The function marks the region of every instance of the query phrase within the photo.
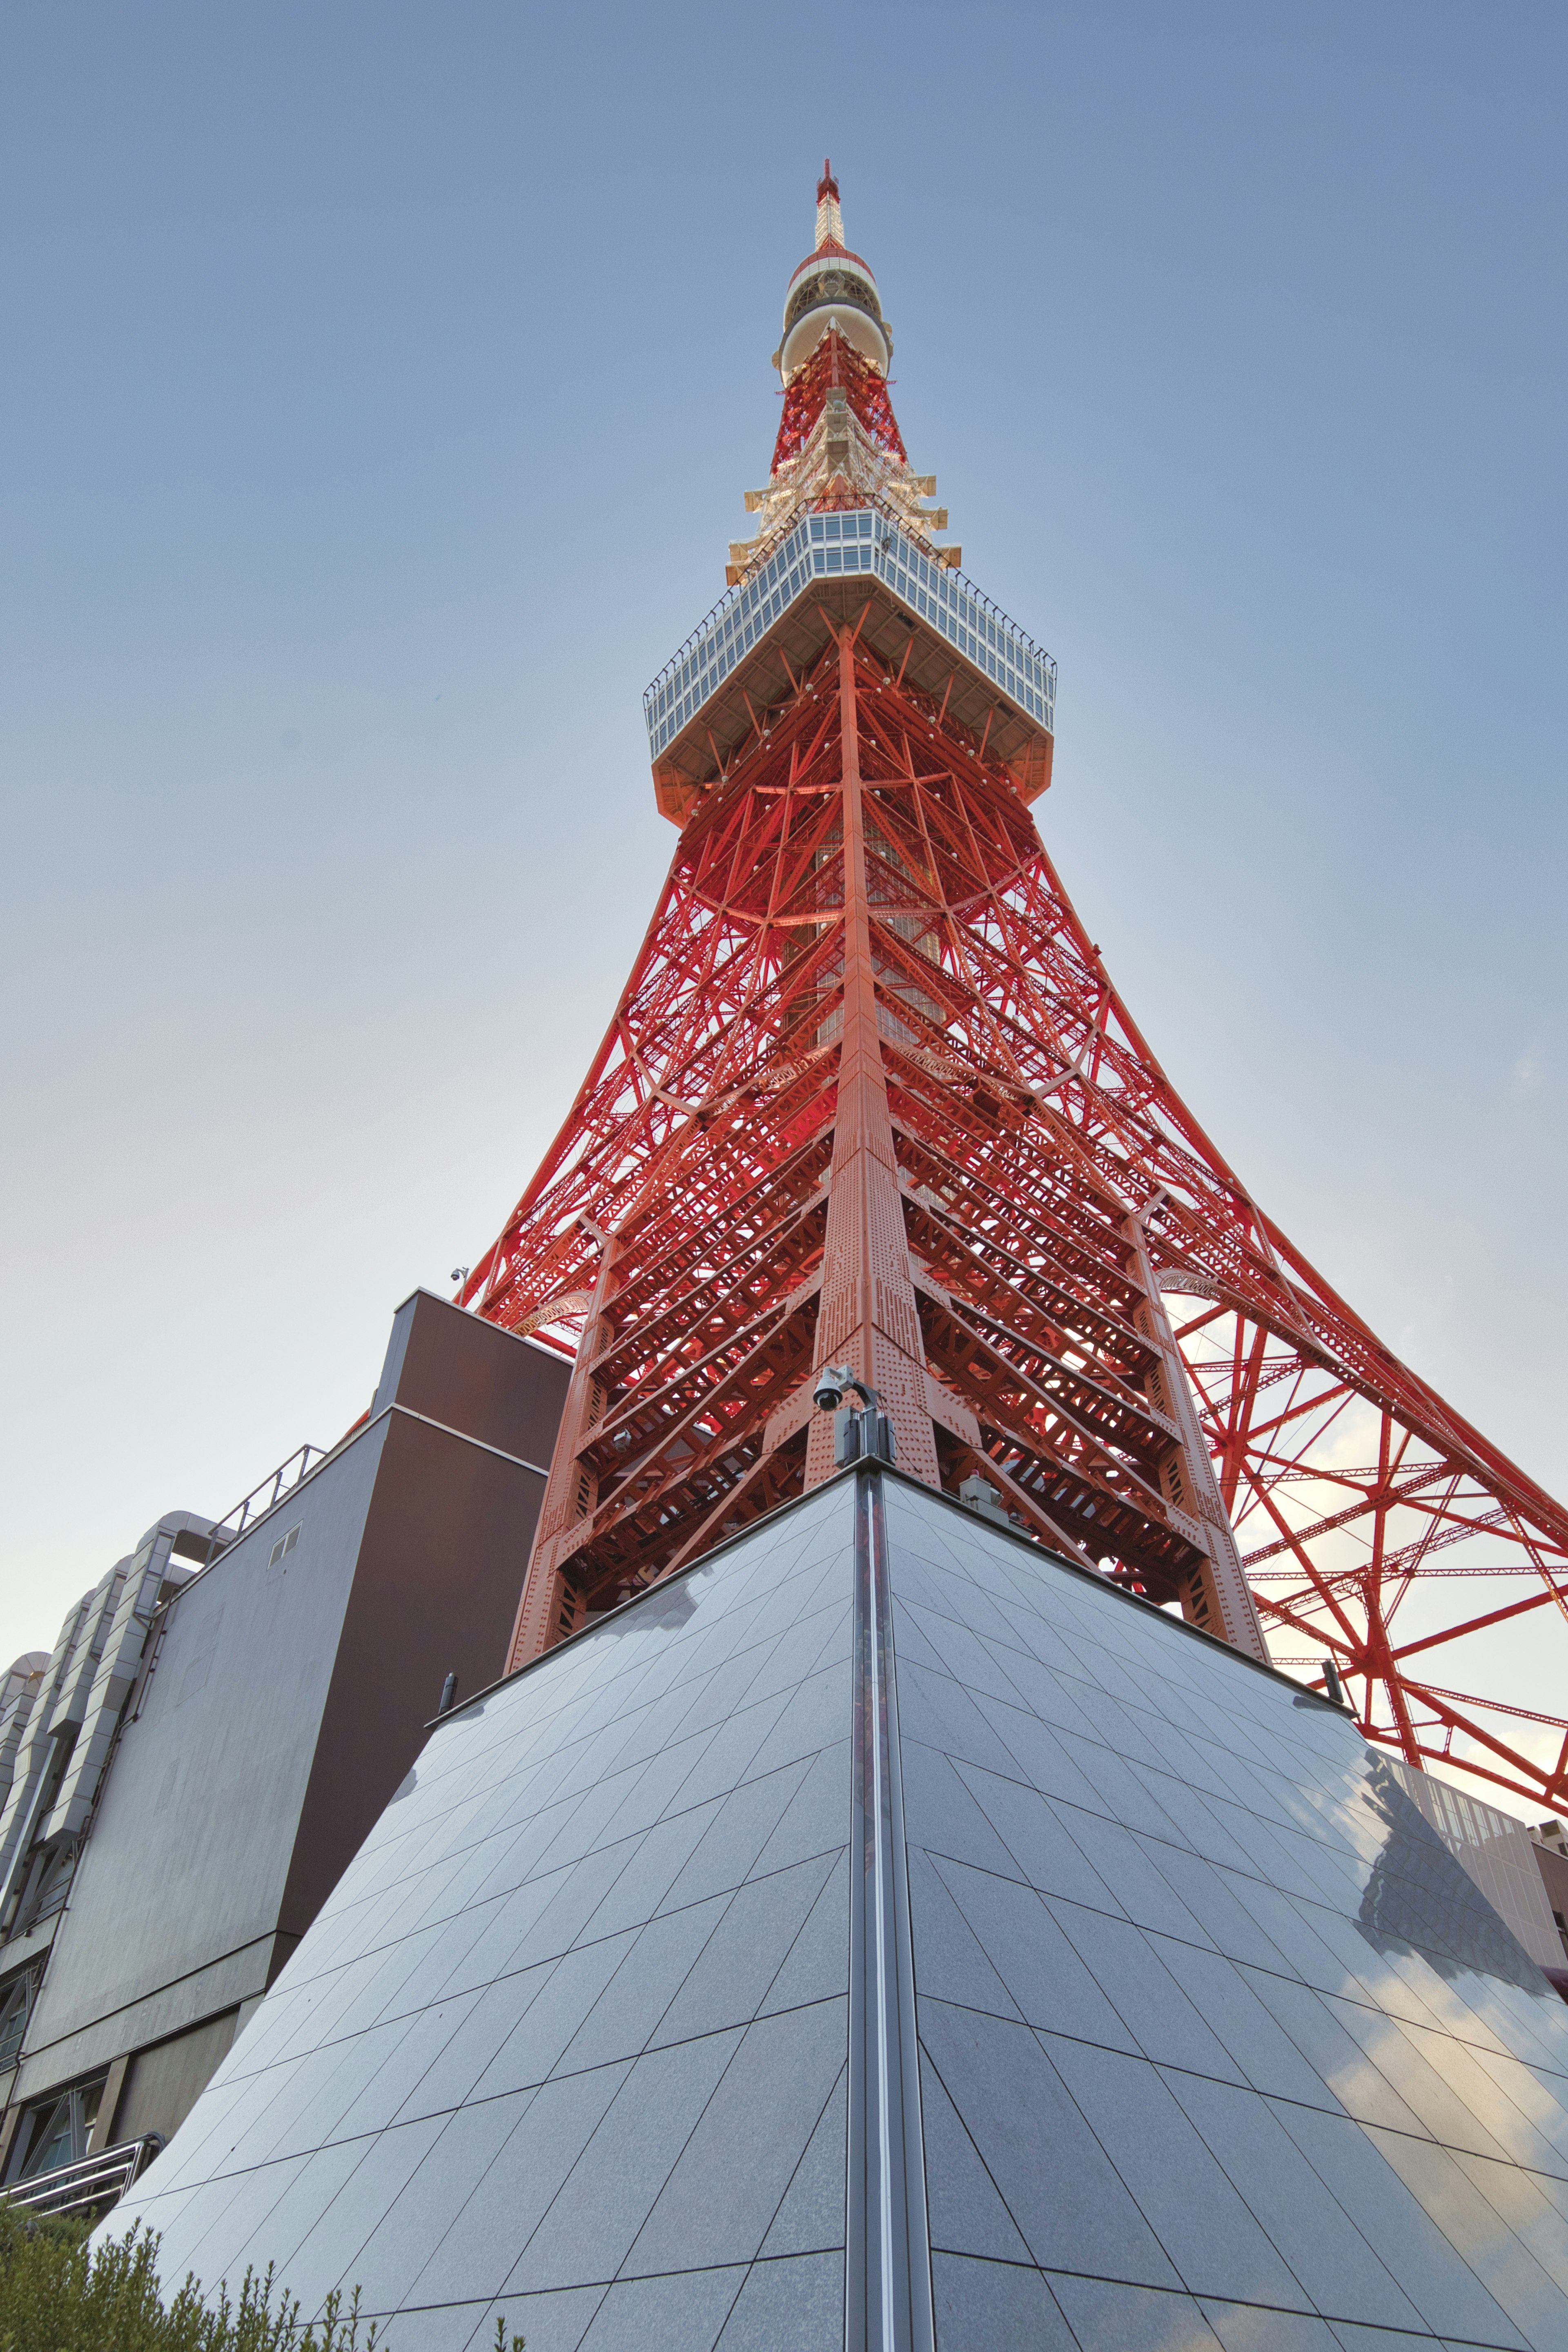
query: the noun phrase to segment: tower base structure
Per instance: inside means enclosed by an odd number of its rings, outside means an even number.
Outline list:
[[[1347,1715],[1267,1667],[894,1469],[873,1464],[822,1484],[447,1717],[174,2142],[104,2227],[160,2230],[164,2273],[216,2284],[272,2262],[309,2312],[339,2285],[418,2352],[489,2344],[498,2314],[538,2352],[679,2346],[681,2352],[1001,2352],[1002,2347],[1505,2347],[1568,2343],[1568,2015],[1537,1967]]]

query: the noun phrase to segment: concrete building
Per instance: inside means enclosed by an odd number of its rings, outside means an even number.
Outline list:
[[[449,1673],[465,1692],[493,1680],[506,1650],[569,1370],[560,1357],[418,1290],[398,1309],[375,1397],[363,1419],[330,1452],[305,1447],[221,1524],[182,1511],[167,1513],[70,1612],[53,1653],[18,1660],[0,1699],[0,2172],[6,2182],[118,2146],[172,2135],[312,1921],[421,1747]]]

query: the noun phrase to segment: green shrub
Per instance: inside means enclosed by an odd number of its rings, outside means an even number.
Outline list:
[[[237,2302],[231,2302],[226,2285],[208,2305],[193,2275],[165,2302],[157,2270],[158,2238],[137,2226],[123,2239],[91,2249],[87,2224],[28,2216],[22,2210],[0,2204],[0,2352],[392,2352],[391,2341],[373,2321],[363,2335],[357,2288],[346,2306],[336,2292],[328,2297],[321,2319],[301,2326],[299,2303],[275,2288],[273,2270],[260,2279],[247,2270]],[[523,2342],[497,2319],[496,2352],[522,2352]]]

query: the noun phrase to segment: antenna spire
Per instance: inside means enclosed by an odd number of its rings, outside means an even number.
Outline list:
[[[838,184],[833,174],[830,159],[825,159],[823,175],[817,184],[816,248],[819,252],[830,247],[845,248],[844,225],[840,206]]]

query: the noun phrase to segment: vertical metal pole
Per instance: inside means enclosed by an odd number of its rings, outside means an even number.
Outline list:
[[[849,2112],[846,2284],[846,2352],[933,2352],[934,2341],[908,1888],[900,1769],[895,1664],[889,1598],[882,1477],[867,1470],[855,1480],[856,1570],[850,1961]]]

